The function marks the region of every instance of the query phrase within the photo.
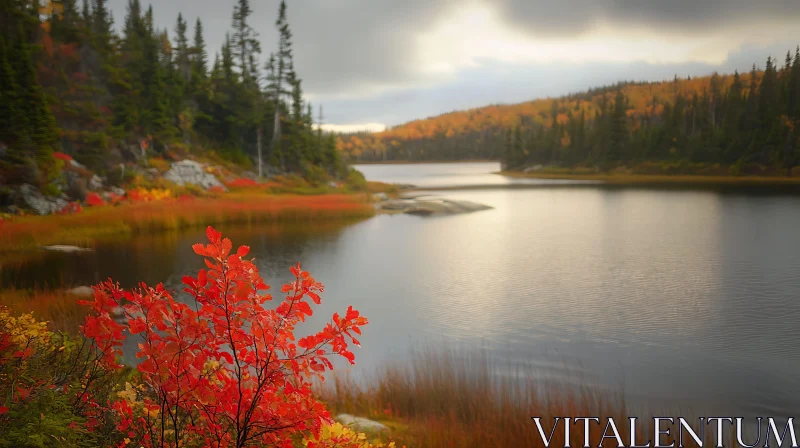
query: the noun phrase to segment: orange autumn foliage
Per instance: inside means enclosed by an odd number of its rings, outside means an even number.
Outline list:
[[[603,89],[556,98],[543,98],[516,104],[494,105],[448,113],[424,119],[416,120],[377,133],[340,136],[337,148],[351,159],[356,159],[365,154],[379,153],[389,147],[400,147],[403,143],[424,140],[441,140],[465,134],[488,132],[499,129],[510,129],[523,122],[534,122],[550,128],[553,124],[551,113],[554,99],[560,107],[556,122],[563,125],[568,119],[566,111],[571,111],[574,116],[583,112],[587,118],[594,116],[603,97],[609,102],[613,102],[617,89]],[[680,78],[651,83],[632,83],[624,85],[621,90],[629,102],[628,116],[634,118],[661,113],[665,103],[673,103],[679,94],[685,98],[711,89],[711,76],[690,78]],[[733,75],[717,75],[719,86],[723,91],[733,83]],[[748,73],[742,73],[740,77],[742,83],[747,86],[752,76]]]

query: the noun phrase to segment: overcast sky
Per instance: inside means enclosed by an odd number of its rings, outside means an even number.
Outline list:
[[[559,95],[621,80],[660,80],[680,76],[748,70],[754,61],[761,67],[769,54],[783,62],[786,51],[800,43],[800,4],[795,0],[318,0],[288,0],[289,21],[294,35],[295,63],[308,98],[316,105],[323,104],[326,122],[342,129],[390,126],[459,109],[498,103],[512,103]],[[161,0],[153,2],[156,24],[172,32],[179,11],[192,27],[197,16],[203,21],[211,61],[231,27],[234,0]],[[254,12],[251,22],[262,40],[262,62],[275,47],[277,34],[274,26],[279,0],[250,0]],[[110,0],[118,30],[123,21],[128,0]]]

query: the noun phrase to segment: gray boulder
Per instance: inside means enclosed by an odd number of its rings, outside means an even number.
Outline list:
[[[40,215],[46,215],[57,212],[61,210],[68,205],[68,201],[61,197],[55,198],[43,196],[37,188],[29,184],[24,184],[19,187],[18,193],[23,205],[31,209]]]
[[[94,174],[90,180],[89,185],[90,189],[97,191],[104,189],[104,186],[105,180],[101,177],[96,174]]]
[[[357,431],[365,431],[380,432],[389,429],[386,426],[378,422],[368,419],[354,416],[350,414],[340,414],[335,419],[336,421]]]
[[[73,159],[69,161],[69,162],[72,167],[83,170],[86,170],[87,168]]]
[[[206,172],[202,164],[192,160],[188,159],[172,163],[171,168],[165,173],[164,178],[180,186],[184,186],[187,184],[192,184],[200,186],[205,189],[216,187],[226,189],[224,185],[212,174]]]

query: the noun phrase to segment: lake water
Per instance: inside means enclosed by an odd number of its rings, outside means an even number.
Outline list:
[[[352,225],[286,229],[272,227],[226,229],[235,244],[249,244],[260,268],[275,290],[288,278],[288,267],[298,261],[325,285],[324,301],[311,325],[352,304],[370,319],[356,353],[359,368],[367,371],[389,360],[405,357],[412,346],[444,344],[485,348],[504,365],[521,366],[546,379],[568,378],[624,391],[632,403],[645,403],[651,408],[678,407],[706,415],[797,415],[800,405],[800,196],[762,192],[613,188],[591,185],[570,188],[538,180],[534,188],[471,189],[442,192],[442,196],[489,204],[495,209],[447,217],[379,216]],[[112,276],[128,287],[141,280],[180,289],[180,277],[203,266],[190,247],[203,237],[201,231],[141,239],[132,243],[98,246],[94,253],[75,255],[53,254],[25,266],[3,268],[3,284],[53,283],[86,284]],[[376,165],[359,166],[368,179],[414,184],[425,187],[499,185],[519,183],[490,173],[499,170],[499,164]]]

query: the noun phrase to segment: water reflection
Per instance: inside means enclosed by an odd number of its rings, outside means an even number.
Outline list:
[[[480,190],[449,192],[446,196],[490,204],[494,210],[450,217],[379,216],[353,225],[324,228],[262,227],[222,229],[237,244],[249,244],[259,267],[275,293],[288,278],[288,267],[299,261],[326,286],[323,303],[301,332],[317,328],[333,314],[352,304],[370,319],[356,357],[365,370],[405,356],[413,345],[446,341],[484,347],[510,367],[523,366],[546,378],[574,377],[609,387],[622,387],[632,403],[646,403],[648,408],[679,405],[703,413],[791,415],[800,409],[799,352],[800,286],[800,198],[697,191],[589,188],[532,190]],[[111,276],[129,286],[138,280],[166,282],[168,288],[180,289],[180,277],[203,266],[190,245],[202,239],[202,231],[139,240],[134,243],[102,246],[80,258],[58,254],[2,274],[5,282],[53,281],[58,274],[75,285]]]

